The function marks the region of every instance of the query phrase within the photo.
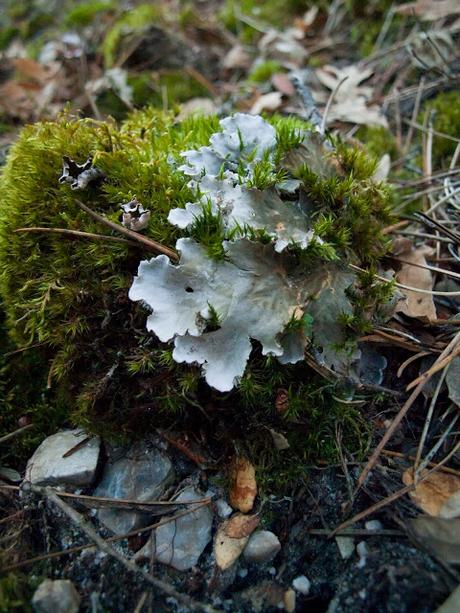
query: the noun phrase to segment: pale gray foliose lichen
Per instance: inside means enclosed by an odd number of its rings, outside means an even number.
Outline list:
[[[321,238],[315,235],[308,201],[298,188],[300,181],[287,174],[263,188],[254,187],[256,175],[261,166],[275,170],[278,140],[275,128],[258,116],[238,114],[220,121],[222,130],[212,135],[208,146],[183,153],[186,163],[178,168],[191,178],[189,185],[196,195],[196,201],[181,209],[171,209],[168,219],[174,226],[191,233],[205,210],[220,223],[226,239],[222,241],[222,258],[211,258],[203,245],[192,238],[179,238],[176,247],[180,254],[180,264],[174,265],[163,255],[142,262],[129,293],[130,299],[144,302],[152,311],[147,320],[147,328],[161,340],[174,342],[173,358],[178,362],[199,364],[209,385],[220,391],[230,391],[244,373],[252,348],[251,340],[260,342],[263,354],[274,356],[283,363],[295,363],[303,359],[307,344],[313,342],[318,360],[337,372],[345,371],[360,354],[356,347],[347,352],[337,350],[347,339],[339,318],[354,312],[347,292],[356,279],[354,273],[336,263],[319,261],[309,270],[301,262],[297,254],[311,247],[312,242],[322,243]],[[320,152],[317,133],[305,132],[303,147],[306,160],[314,151]],[[312,330],[305,324],[306,318],[313,318]],[[315,167],[322,168],[322,162],[314,160]]]

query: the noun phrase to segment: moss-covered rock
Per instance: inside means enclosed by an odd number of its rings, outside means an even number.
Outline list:
[[[113,222],[120,223],[121,205],[136,199],[152,214],[143,235],[171,249],[184,232],[167,221],[171,209],[183,209],[187,203],[202,202],[202,194],[189,183],[190,177],[180,169],[181,153],[207,145],[211,135],[220,129],[217,117],[193,117],[179,123],[173,114],[149,110],[135,113],[122,126],[62,116],[57,122],[27,126],[12,149],[0,181],[0,289],[6,314],[6,328],[19,353],[16,358],[34,356],[36,404],[45,397],[47,410],[60,415],[63,408],[75,423],[110,434],[145,428],[145,420],[214,396],[202,383],[197,367],[175,364],[170,347],[146,331],[144,306],[127,298],[139,261],[153,255],[140,244],[120,241],[120,235],[95,220],[79,206],[79,201]],[[271,121],[276,139],[272,157],[252,158],[251,176],[241,176],[241,189],[272,190],[281,181],[280,193],[288,206],[295,190],[307,196],[313,208],[313,229],[319,240],[307,250],[291,246],[291,256],[307,271],[329,260],[344,268],[350,263],[373,267],[387,248],[381,230],[390,220],[388,188],[372,180],[376,162],[361,152],[347,147],[322,143],[297,119],[274,117]],[[288,388],[292,406],[299,404],[294,399],[311,394],[304,388],[306,365],[284,366],[260,355],[258,347],[232,400],[235,412],[258,401],[271,411],[279,388]],[[388,297],[388,290],[375,285],[372,275],[358,279],[347,300],[356,307],[340,324],[355,339],[356,333],[368,326],[377,305]],[[201,217],[190,231],[193,238],[221,257],[217,244],[232,237]],[[266,242],[269,235],[249,227],[239,230],[251,240]],[[86,181],[92,176],[78,175],[89,158],[88,168],[98,168],[94,182]],[[67,181],[59,182],[65,158],[65,175],[75,175],[75,191]],[[53,232],[53,228],[93,234],[92,236]],[[321,168],[332,170],[330,177]],[[294,182],[287,189],[286,179]]]

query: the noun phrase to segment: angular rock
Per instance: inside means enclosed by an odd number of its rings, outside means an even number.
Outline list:
[[[175,476],[173,465],[166,455],[154,447],[149,448],[141,443],[132,448],[126,456],[108,465],[105,469],[101,481],[94,492],[94,496],[131,500],[139,502],[152,502],[158,499],[173,481]],[[98,512],[98,520],[115,534],[120,535],[145,526],[151,523],[152,514],[134,510],[123,510],[112,508],[101,508]]]
[[[68,580],[54,580],[46,579],[40,585],[35,592],[32,601],[32,605],[36,613],[77,613],[80,605],[80,597],[72,582]]]
[[[43,486],[48,485],[54,486],[59,485],[87,486],[91,484],[94,478],[99,456],[100,446],[100,439],[96,437],[90,437],[81,430],[68,430],[59,432],[45,439],[37,449],[28,462],[25,475],[25,480],[37,485]]]
[[[262,530],[254,533],[250,538],[245,548],[243,555],[248,562],[253,562],[260,563],[272,560],[282,547],[279,540],[275,534],[269,531]]]
[[[310,591],[311,585],[311,583],[307,577],[303,575],[302,575],[295,578],[292,583],[293,588],[300,593],[304,595],[308,595]]]
[[[206,505],[194,511],[160,526],[142,549],[135,556],[135,560],[150,559],[153,546],[153,556],[156,561],[169,565],[181,571],[187,570],[196,565],[201,554],[211,539],[212,513]],[[203,496],[192,487],[188,487],[175,499],[180,502],[200,500]]]

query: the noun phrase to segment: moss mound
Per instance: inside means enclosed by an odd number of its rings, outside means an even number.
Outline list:
[[[170,210],[198,200],[199,195],[188,186],[189,178],[178,169],[182,152],[207,145],[211,134],[219,130],[218,118],[193,117],[179,123],[172,114],[149,110],[133,114],[122,126],[62,116],[58,121],[26,127],[12,149],[0,181],[0,290],[6,314],[6,327],[21,360],[34,360],[36,404],[46,398],[48,410],[61,413],[63,406],[73,422],[93,430],[114,434],[143,428],[155,417],[184,407],[217,399],[252,411],[256,404],[273,413],[280,388],[287,390],[286,415],[318,410],[307,401],[313,395],[314,377],[305,363],[295,366],[282,366],[256,350],[238,390],[229,396],[210,391],[201,380],[198,368],[174,363],[170,348],[145,330],[145,307],[128,299],[128,291],[140,260],[153,255],[138,244],[120,241],[120,235],[101,224],[81,209],[78,200],[113,222],[120,223],[121,205],[136,198],[152,214],[144,235],[171,248],[182,232],[166,221]],[[282,169],[301,181],[319,207],[315,230],[323,240],[323,247],[298,257],[301,264],[311,266],[318,259],[339,259],[372,265],[385,253],[386,243],[380,231],[390,219],[388,190],[371,179],[376,162],[358,151],[338,144],[332,165],[340,166],[340,173],[332,179],[319,178],[298,154],[301,132],[309,127],[291,118],[272,118],[278,142],[275,158]],[[90,159],[105,177],[76,192],[59,180],[65,155],[81,165]],[[369,278],[364,278],[353,299],[362,313],[343,322],[355,332],[368,324],[363,309],[383,298]],[[101,237],[54,233],[52,228],[95,234]],[[262,162],[255,187],[261,188],[267,180]],[[328,388],[329,399],[339,392]],[[323,423],[321,438],[328,426]]]

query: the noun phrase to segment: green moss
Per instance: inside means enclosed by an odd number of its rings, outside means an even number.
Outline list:
[[[253,42],[256,38],[260,37],[261,28],[256,26],[259,24],[263,26],[268,24],[278,28],[285,24],[290,23],[294,15],[300,15],[304,12],[312,5],[319,3],[306,0],[288,0],[284,2],[277,0],[226,0],[220,15],[221,20],[228,29],[235,33],[239,34],[240,38],[246,42]]]
[[[93,2],[84,2],[75,6],[73,6],[64,19],[64,25],[69,28],[76,27],[84,27],[90,25],[96,17],[104,13],[112,11],[116,8],[116,2],[111,0],[101,0]]]
[[[389,130],[381,126],[361,126],[356,133],[355,137],[363,143],[367,152],[379,160],[383,155],[388,154],[392,160],[397,159],[398,151],[395,138]]]
[[[280,63],[276,61],[272,60],[266,60],[266,61],[259,63],[251,69],[251,71],[248,76],[249,81],[257,83],[262,83],[269,80],[275,73],[283,71],[283,69]]]
[[[430,113],[433,121],[433,129],[448,135],[456,139],[460,139],[460,94],[456,91],[453,91],[445,93],[441,93],[426,103],[423,111],[419,116],[418,120],[420,124],[424,124],[424,117],[425,113]],[[434,136],[433,142],[432,153],[433,161],[435,168],[448,167],[458,141],[448,139],[440,136]]]
[[[7,26],[7,27],[0,29],[0,50],[5,50],[12,41],[19,33],[18,29],[13,26]]]
[[[143,309],[127,300],[127,292],[140,258],[152,255],[117,242],[72,240],[53,234],[14,233],[15,228],[40,226],[74,229],[104,234],[107,230],[80,210],[76,202],[77,197],[116,222],[120,217],[119,206],[136,196],[152,213],[151,223],[145,234],[165,245],[175,245],[176,231],[166,220],[169,210],[193,199],[184,176],[172,168],[169,160],[183,150],[204,144],[218,125],[215,119],[191,118],[180,125],[175,123],[173,115],[147,111],[134,115],[121,129],[89,120],[76,121],[65,116],[55,123],[45,123],[26,127],[12,150],[1,179],[0,189],[3,204],[0,216],[0,259],[2,263],[1,284],[10,336],[20,349],[39,344],[41,380],[52,382],[51,397],[56,406],[67,402],[69,397],[78,397],[73,413],[77,421],[90,421],[113,410],[125,422],[142,391],[132,388],[133,356],[142,361],[139,349],[152,341],[150,334],[132,332],[145,329]],[[76,194],[66,185],[59,185],[63,154],[83,163],[90,155],[108,178],[102,185]],[[165,396],[164,385],[160,385],[159,396]],[[125,394],[130,386],[134,393]],[[168,382],[171,392],[175,384]]]
[[[328,382],[313,373],[304,365],[281,367],[273,358],[258,358],[253,361],[244,376],[238,394],[251,416],[243,417],[245,426],[244,436],[236,441],[237,447],[250,458],[256,467],[258,484],[262,494],[287,495],[292,488],[308,481],[310,467],[321,462],[327,464],[340,462],[339,444],[336,433],[341,432],[343,448],[358,460],[365,456],[371,441],[371,430],[358,406],[349,402],[348,390],[339,383]],[[273,443],[270,428],[284,436],[289,444],[289,449],[277,450]],[[284,403],[276,407],[279,395],[284,395]]]
[[[33,595],[34,591],[39,585],[39,579],[30,577],[24,574],[18,573],[9,573],[0,578],[0,613],[28,613],[33,611],[30,601]]]
[[[321,178],[305,164],[298,168],[295,174],[303,181],[304,188],[317,207],[315,226],[315,233],[327,243],[335,248],[341,256],[366,265],[372,265],[387,252],[389,244],[388,238],[382,234],[382,229],[393,221],[391,210],[391,190],[386,184],[374,182],[372,177],[378,160],[367,155],[363,150],[337,142],[336,147],[337,160],[341,168],[341,174],[327,178]]]
[[[125,34],[143,30],[150,24],[154,23],[160,19],[163,13],[161,7],[150,4],[141,4],[136,7],[122,14],[107,32],[102,45],[102,51],[106,67],[111,67],[115,63],[120,42]]]
[[[163,71],[153,76],[152,81],[152,85],[153,95],[149,103],[161,107],[166,103],[169,109],[176,103],[184,102],[195,97],[205,97],[209,96],[209,91],[191,75],[185,71],[178,70]]]

